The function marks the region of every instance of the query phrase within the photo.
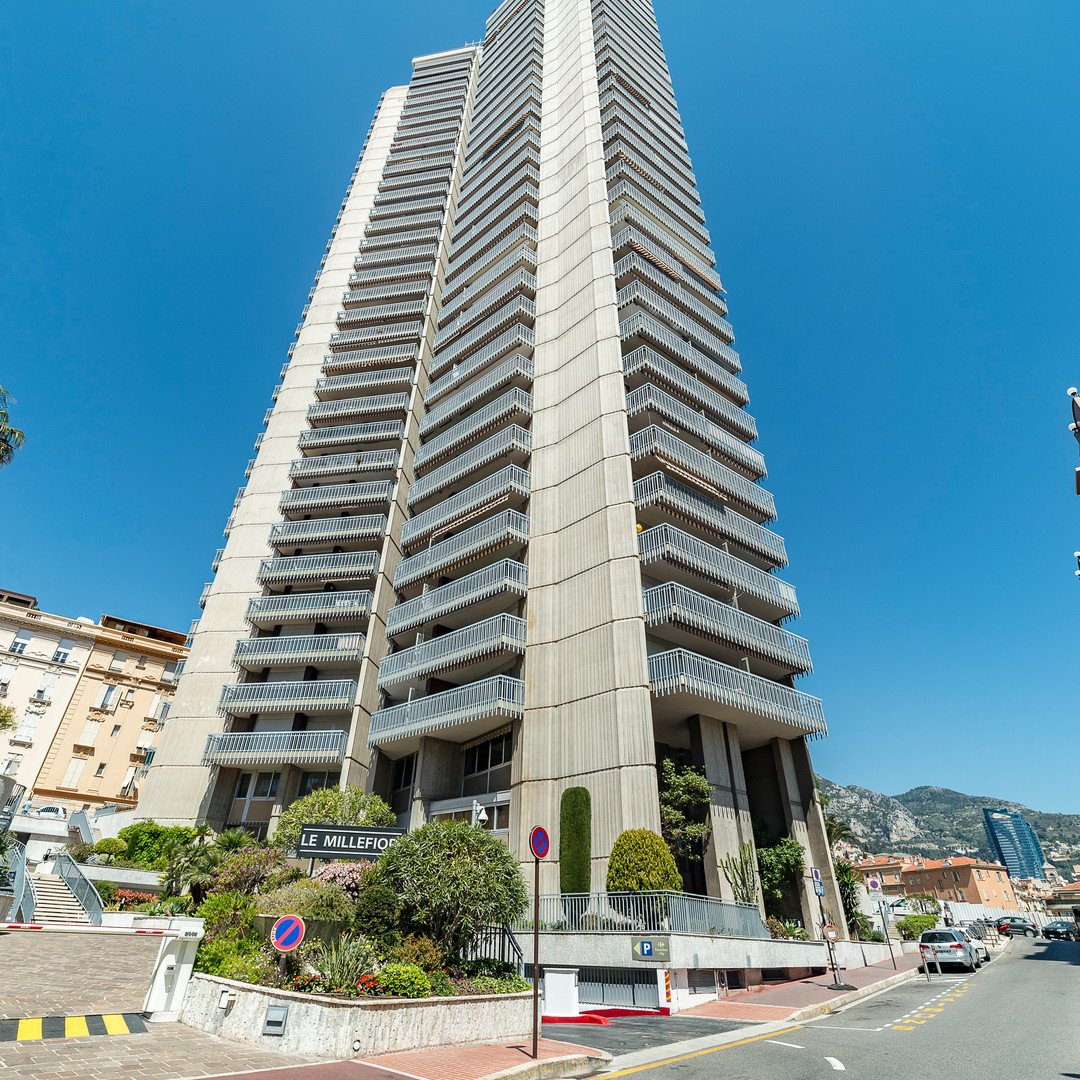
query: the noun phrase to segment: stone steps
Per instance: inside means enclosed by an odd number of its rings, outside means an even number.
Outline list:
[[[32,877],[37,900],[34,913],[35,922],[57,922],[89,924],[89,920],[78,900],[60,876],[35,873]]]

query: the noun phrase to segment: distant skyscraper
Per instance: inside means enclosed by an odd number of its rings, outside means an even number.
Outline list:
[[[996,810],[985,808],[984,813],[984,826],[989,843],[998,860],[1006,866],[1012,879],[1036,878],[1041,879],[1045,876],[1043,868],[1046,861],[1039,839],[1033,828],[1020,813],[1001,809]]]
[[[652,8],[646,0],[506,0],[488,20],[483,45],[414,59],[411,84],[384,93],[228,530],[141,810],[156,819],[268,828],[291,800],[325,783],[363,785],[383,795],[410,827],[486,807],[489,826],[522,854],[531,825],[547,825],[557,846],[561,792],[583,785],[592,793],[593,887],[602,889],[610,847],[624,828],[660,828],[656,762],[665,755],[703,767],[712,786],[711,839],[696,887],[731,896],[719,860],[755,839],[752,821],[799,841],[824,878],[827,908],[841,912],[806,740],[826,734],[820,701],[793,687],[812,668],[806,641],[781,625],[799,613],[794,588],[773,573],[787,562],[783,539],[765,526],[775,517],[745,383]],[[794,912],[810,926],[819,910],[808,875]],[[558,891],[557,859],[544,863],[545,890]]]

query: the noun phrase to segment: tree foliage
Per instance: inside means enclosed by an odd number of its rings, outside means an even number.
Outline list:
[[[938,916],[942,910],[942,905],[935,897],[928,893],[917,893],[909,895],[905,898],[905,903],[914,913]]]
[[[790,899],[797,891],[800,879],[805,871],[805,850],[797,841],[789,837],[783,837],[770,846],[759,846],[757,850],[758,867],[762,890],[766,902]]]
[[[740,845],[737,855],[730,854],[720,861],[719,865],[732,891],[734,901],[741,903],[757,904],[756,858],[753,844],[748,841]]]
[[[302,824],[328,824],[379,827],[392,827],[396,822],[396,815],[381,798],[358,787],[322,788],[292,803],[281,815],[273,839],[274,845],[293,851],[299,842]]]
[[[848,823],[835,815],[825,815],[824,822],[828,843],[831,851],[839,843],[858,844],[859,838]]]
[[[560,809],[559,857],[560,889],[561,893],[587,893],[591,891],[591,844],[592,834],[591,797],[587,787],[572,787],[562,793]]]
[[[25,438],[24,432],[12,426],[9,419],[9,406],[14,405],[15,401],[4,387],[0,386],[0,468],[9,464],[12,460],[16,451],[24,444]]]
[[[10,730],[15,727],[16,713],[14,706],[0,705],[0,731]]]
[[[146,819],[120,829],[117,837],[127,844],[127,857],[138,866],[147,869],[164,869],[165,845],[171,842],[190,842],[196,837],[196,829],[184,826],[160,826],[151,819]]]
[[[683,891],[682,879],[671,851],[666,842],[654,832],[646,829],[624,830],[614,843],[609,859],[606,886],[608,892],[642,892],[660,890]]]
[[[659,787],[661,834],[674,855],[690,861],[700,861],[708,834],[708,825],[704,812],[711,799],[711,788],[702,768],[690,765],[680,765],[669,757],[664,757],[659,768]]]
[[[382,877],[401,899],[404,925],[439,942],[450,956],[459,954],[472,936],[485,926],[505,924],[524,912],[527,900],[525,884],[519,866],[507,846],[489,832],[463,821],[434,821],[392,843],[378,863]]]

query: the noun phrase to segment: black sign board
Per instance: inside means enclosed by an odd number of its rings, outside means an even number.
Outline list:
[[[406,830],[339,825],[303,824],[296,855],[301,858],[317,858],[341,860],[377,859],[393,842],[405,834]]]

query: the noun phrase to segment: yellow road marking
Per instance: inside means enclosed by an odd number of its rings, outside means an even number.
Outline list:
[[[107,1014],[102,1016],[103,1023],[105,1024],[107,1034],[112,1035],[130,1033],[122,1014]]]
[[[789,1028],[752,1037],[719,1046],[698,1051],[649,1064],[609,1073],[603,1075],[605,1080],[663,1066],[734,1047],[744,1045],[758,1041],[774,1038],[778,1035],[793,1032],[801,1029],[803,1025],[797,1025]]]
[[[88,1036],[89,1034],[85,1016],[69,1016],[65,1018],[65,1037]]]
[[[20,1041],[25,1040],[38,1040],[42,1039],[42,1018],[32,1018],[30,1019],[20,1019],[16,1038]]]
[[[903,1025],[892,1025],[892,1030],[897,1030],[910,1031],[915,1029],[911,1026]]]

